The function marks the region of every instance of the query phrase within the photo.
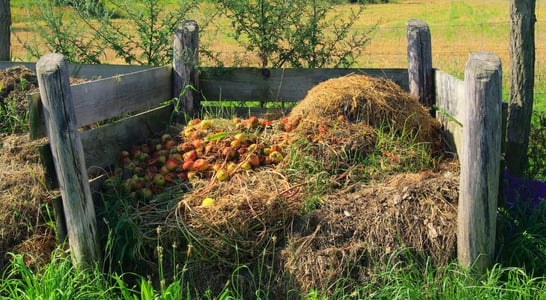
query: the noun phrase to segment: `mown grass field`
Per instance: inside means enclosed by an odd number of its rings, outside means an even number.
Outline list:
[[[406,22],[410,19],[421,19],[427,22],[431,28],[433,62],[433,66],[460,77],[464,74],[465,65],[470,53],[474,51],[489,51],[499,55],[503,65],[505,87],[503,91],[507,100],[510,63],[509,54],[509,3],[505,0],[482,0],[464,1],[458,0],[416,1],[400,0],[395,3],[370,5],[366,9],[355,29],[364,30],[375,24],[379,24],[368,47],[357,60],[356,66],[366,68],[403,68],[407,66],[406,41]],[[208,44],[211,51],[219,51],[226,66],[236,63],[256,65],[258,60],[252,56],[245,56],[242,62],[235,56],[243,50],[227,33],[231,31],[229,21],[224,17],[219,17],[216,23],[207,28],[201,39],[201,44]],[[546,111],[546,45],[540,42],[546,40],[546,13],[544,8],[545,0],[536,0],[536,13],[537,21],[535,29],[536,39],[536,93],[535,110]],[[23,7],[24,0],[12,1],[13,19],[13,60],[29,60],[28,55],[20,43],[35,38],[31,32],[26,31],[26,13]],[[201,13],[210,12],[210,3],[203,2],[201,11],[196,13],[195,19],[199,20]],[[352,8],[352,4],[338,5],[337,10],[345,12]],[[122,61],[112,57],[107,59],[108,63],[118,64]],[[177,1],[166,1],[174,5]]]

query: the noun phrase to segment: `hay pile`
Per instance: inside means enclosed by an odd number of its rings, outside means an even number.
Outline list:
[[[261,171],[257,174],[243,173],[238,173],[228,182],[213,182],[201,180],[193,181],[194,187],[192,193],[185,194],[179,202],[172,224],[177,224],[176,228],[170,228],[176,234],[182,233],[186,241],[191,243],[195,253],[201,260],[220,262],[226,265],[235,267],[238,263],[254,261],[258,257],[273,247],[272,240],[283,238],[288,227],[295,217],[301,215],[303,208],[301,185],[291,185],[285,174],[269,168]],[[208,197],[217,201],[212,207],[201,206],[203,199]]]
[[[291,111],[289,118],[295,118],[302,117],[302,124],[318,122],[325,119],[336,119],[341,116],[351,122],[378,129],[382,128],[393,129],[401,132],[405,129],[413,132],[416,136],[416,140],[420,142],[430,142],[439,138],[440,128],[435,119],[430,117],[428,110],[419,103],[416,97],[411,96],[391,80],[360,75],[350,75],[342,77],[331,79],[321,83],[310,90],[304,99]]]
[[[27,134],[15,134],[7,136],[0,137],[0,188],[2,192],[0,198],[0,221],[2,225],[2,237],[0,241],[0,271],[8,257],[6,252],[26,253],[43,258],[46,262],[49,258],[49,252],[55,247],[55,237],[51,228],[42,225],[42,216],[45,203],[50,203],[52,196],[43,185],[44,179],[42,165],[39,160],[38,147],[43,141],[30,141]],[[34,246],[35,240],[44,239],[48,242],[37,242]]]
[[[329,195],[321,208],[310,212],[302,221],[301,231],[294,231],[288,241],[287,246],[279,255],[280,270],[303,290],[313,288],[326,290],[338,280],[347,277],[364,283],[371,272],[368,268],[375,262],[390,258],[390,254],[402,251],[407,247],[413,252],[430,257],[434,265],[439,266],[448,265],[456,256],[456,233],[458,172],[456,168],[438,173],[404,174],[395,175],[381,185],[359,184],[333,194]]]

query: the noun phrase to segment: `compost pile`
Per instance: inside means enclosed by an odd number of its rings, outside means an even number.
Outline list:
[[[5,133],[0,136],[0,191],[0,222],[2,226],[2,237],[0,241],[0,271],[8,259],[6,252],[29,253],[39,261],[47,262],[50,254],[56,244],[54,233],[52,228],[44,224],[43,216],[48,214],[45,210],[45,204],[50,203],[52,194],[48,192],[43,184],[44,180],[42,165],[39,160],[38,146],[44,141],[30,141],[28,134],[23,129],[11,126],[15,132]],[[8,114],[13,118],[22,118],[28,110],[27,99],[26,95],[37,90],[37,78],[31,70],[23,66],[15,66],[4,70],[0,70],[0,81],[1,85],[0,96],[1,114]],[[3,127],[9,124],[2,124]]]
[[[133,208],[132,219],[137,220],[142,240],[152,241],[151,248],[159,244],[177,246],[166,250],[177,257],[196,258],[203,272],[204,289],[216,285],[219,289],[229,280],[232,270],[222,276],[220,270],[231,270],[241,265],[255,265],[267,257],[273,257],[275,273],[284,275],[275,288],[281,294],[292,288],[281,282],[290,282],[303,290],[325,288],[343,276],[365,281],[367,267],[387,254],[405,248],[430,256],[435,264],[443,265],[455,258],[455,237],[458,178],[458,163],[441,161],[440,127],[419,102],[389,80],[353,75],[329,80],[316,86],[286,117],[270,120],[252,116],[247,119],[196,119],[147,144],[134,147],[122,153],[116,176],[108,182],[109,188],[115,187],[112,182],[122,183],[113,193],[127,192]],[[418,160],[422,153],[402,144],[390,149],[382,144],[381,135],[387,135],[393,139],[405,137],[422,146],[435,161],[417,173],[406,173],[404,168]],[[362,164],[367,158],[378,155],[384,158],[379,168]],[[153,264],[157,259],[145,251],[134,251]],[[316,175],[310,177],[308,168],[315,168],[321,166]],[[342,273],[342,268],[351,265],[352,274]]]

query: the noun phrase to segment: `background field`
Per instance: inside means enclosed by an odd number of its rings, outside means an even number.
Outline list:
[[[460,77],[463,76],[465,64],[471,52],[484,50],[496,53],[502,60],[504,73],[503,80],[508,83],[509,69],[509,0],[437,0],[433,1],[417,0],[400,0],[395,3],[369,5],[354,30],[365,30],[375,24],[379,24],[368,47],[357,60],[356,67],[369,68],[403,68],[407,66],[406,49],[406,22],[410,19],[422,19],[430,25],[432,38],[433,66]],[[224,18],[218,18],[217,22],[207,28],[201,39],[201,44],[207,44],[210,49],[219,53],[225,65],[257,65],[258,59],[252,54],[246,53],[227,33],[231,31],[230,22]],[[543,8],[545,0],[536,0],[536,77],[535,81],[536,93],[535,110],[542,111],[546,110],[546,43],[542,42],[546,40],[546,13]],[[36,60],[28,55],[21,44],[37,37],[27,30],[25,11],[23,7],[24,0],[12,1],[13,26],[12,49],[12,59],[18,61],[27,61]],[[198,15],[209,11],[209,4],[204,0],[203,9],[194,17],[197,21],[205,15]],[[106,62],[116,64],[123,64],[114,57],[107,57]],[[353,5],[338,5],[337,10],[348,11]],[[507,99],[508,87],[505,83],[504,94]]]

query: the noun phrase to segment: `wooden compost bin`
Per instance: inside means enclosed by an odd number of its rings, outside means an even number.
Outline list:
[[[115,163],[119,152],[162,132],[166,129],[173,114],[172,99],[179,97],[184,110],[190,117],[199,111],[201,98],[210,100],[265,101],[293,103],[303,99],[309,89],[325,80],[353,73],[388,78],[418,97],[423,104],[437,109],[431,111],[443,125],[448,142],[459,157],[461,165],[461,179],[458,215],[458,260],[468,266],[475,264],[481,271],[490,265],[495,248],[496,213],[499,181],[501,132],[501,71],[500,58],[489,52],[472,53],[467,63],[464,81],[432,67],[430,31],[427,24],[419,20],[408,20],[407,25],[408,51],[408,69],[289,69],[227,68],[194,68],[198,60],[198,27],[194,21],[184,21],[174,35],[174,52],[173,65],[145,69],[70,86],[68,66],[61,55],[47,54],[36,65],[41,95],[33,95],[30,107],[31,114],[31,135],[33,139],[48,136],[49,142],[42,152],[49,178],[56,178],[60,189],[69,239],[75,263],[89,264],[101,258],[101,249],[98,242],[92,194],[100,189],[101,178],[99,170],[106,170]],[[78,130],[87,125],[137,111],[143,111],[130,117],[85,131]],[[97,70],[112,68],[112,66],[97,66]],[[197,91],[185,88],[191,84]]]

